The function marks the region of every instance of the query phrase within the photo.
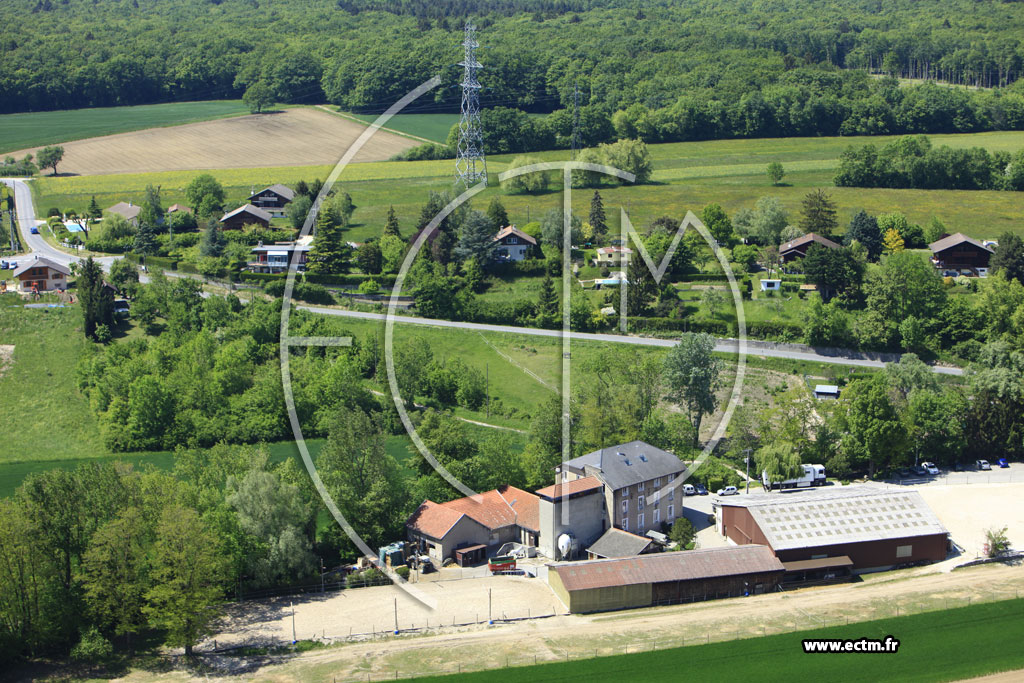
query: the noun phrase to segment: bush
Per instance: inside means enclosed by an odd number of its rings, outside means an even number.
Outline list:
[[[316,304],[327,305],[335,303],[334,297],[327,289],[320,285],[298,281],[293,286],[292,298]],[[283,297],[286,283],[284,279],[264,283],[263,290],[272,297]]]
[[[59,208],[53,207],[47,210],[47,218],[54,217],[60,217],[62,214]]]
[[[692,523],[685,517],[681,517],[674,522],[668,537],[674,542],[678,544],[679,549],[684,548],[694,539],[696,532]]]
[[[80,641],[71,650],[71,658],[76,661],[92,663],[104,660],[112,654],[113,648],[110,642],[106,640],[95,626],[90,626],[81,636]]]
[[[360,283],[358,290],[360,293],[367,294],[372,294],[379,291],[380,287],[376,280],[372,278],[369,278]]]

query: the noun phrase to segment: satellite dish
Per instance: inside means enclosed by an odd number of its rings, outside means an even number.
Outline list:
[[[575,541],[571,533],[562,533],[557,540],[557,548],[562,559],[567,558],[575,544]]]

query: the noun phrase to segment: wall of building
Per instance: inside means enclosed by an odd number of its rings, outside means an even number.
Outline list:
[[[410,541],[420,544],[425,545],[427,553],[434,561],[440,564],[446,559],[453,556],[456,548],[470,545],[481,544],[488,545],[489,530],[467,516],[463,516],[445,535],[442,539],[433,539],[417,534],[410,528],[408,535]]]
[[[538,552],[550,558],[556,558],[557,539],[564,532],[571,532],[577,540],[580,552],[597,540],[608,527],[608,519],[603,491],[599,489],[589,493],[570,498],[566,501],[555,502],[543,499],[539,501],[540,532],[538,542]],[[562,521],[562,505],[567,505],[568,516],[566,525]]]
[[[557,572],[552,570],[549,573],[549,585],[554,593],[572,613],[586,613],[645,607],[652,605],[652,584],[639,584],[569,591],[565,589]]]
[[[652,596],[652,604],[671,604],[720,598],[741,596],[748,593],[752,595],[774,591],[782,580],[784,571],[777,571],[693,580],[661,582],[653,585]]]
[[[775,555],[784,562],[813,559],[819,557],[834,557],[846,555],[853,561],[853,571],[860,571],[884,569],[897,565],[926,561],[937,562],[944,560],[947,554],[947,538],[946,533],[900,539],[885,539],[779,551]]]
[[[853,570],[859,571],[921,561],[939,562],[945,559],[947,552],[947,539],[945,534],[930,535],[901,539],[885,539],[775,551],[776,556],[783,562],[813,559],[823,557],[849,556],[854,563]],[[743,507],[721,506],[719,513],[723,527],[720,531],[738,545],[753,544],[770,545],[748,509]],[[902,548],[899,558],[896,552]],[[910,546],[909,555],[906,546]]]

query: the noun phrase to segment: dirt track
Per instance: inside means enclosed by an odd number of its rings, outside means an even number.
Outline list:
[[[63,174],[89,175],[202,169],[334,164],[365,127],[360,124],[314,108],[302,107],[269,114],[251,115],[163,128],[155,128],[64,143],[65,156],[58,170]],[[415,141],[379,130],[362,149],[354,161],[385,160],[401,150],[416,145]],[[36,149],[12,153],[17,157]]]
[[[1017,596],[1024,588],[1024,568],[989,565],[950,573],[937,573],[930,567],[866,577],[865,582],[728,600],[599,615],[563,616],[490,627],[483,625],[450,629],[419,637],[390,637],[358,642],[302,655],[286,662],[244,662],[235,657],[212,663],[254,680],[295,681],[326,681],[365,678],[368,672],[375,678],[417,671],[422,673],[477,669],[585,657],[783,632],[859,621]],[[273,617],[262,625],[277,632],[279,620]],[[143,681],[149,676],[139,671],[128,678]],[[483,588],[482,579],[459,582]],[[379,600],[393,610],[392,595],[385,600]]]

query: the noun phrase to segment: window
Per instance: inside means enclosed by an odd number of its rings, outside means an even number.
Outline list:
[[[668,493],[667,498],[670,502],[674,500],[674,495],[675,487],[670,487],[668,491]]]
[[[639,496],[638,499],[638,505],[637,507],[638,511],[643,511],[644,509],[645,500],[644,496]]]
[[[638,491],[642,491],[645,490],[645,482],[642,481],[637,485]]]
[[[903,546],[897,546],[896,551],[896,558],[907,558],[911,557],[912,553],[912,545],[905,545]]]
[[[623,498],[628,498],[630,494],[630,489],[628,486],[623,488],[621,494]]]
[[[629,530],[629,522],[628,517],[624,517],[622,520],[622,528],[625,532]]]
[[[644,515],[645,514],[641,513],[638,515],[637,530],[639,531],[643,529],[644,527]]]
[[[507,243],[511,245],[519,243],[518,242],[518,238],[515,236],[509,236],[507,240]]]
[[[56,272],[52,275],[52,279],[60,279],[63,277],[62,273]]]
[[[622,509],[622,514],[623,516],[628,515],[629,511],[629,501],[627,500],[623,500],[621,505]]]
[[[674,517],[674,505],[669,504],[667,508],[667,517],[666,521],[671,522]]]
[[[658,524],[660,523],[660,510],[656,508],[655,507],[653,514],[653,524],[657,525]]]
[[[660,488],[661,484],[661,478],[659,477],[654,479],[653,486],[656,489]]]
[[[667,477],[667,482],[670,483],[674,481],[676,475],[674,474],[669,474]]]

